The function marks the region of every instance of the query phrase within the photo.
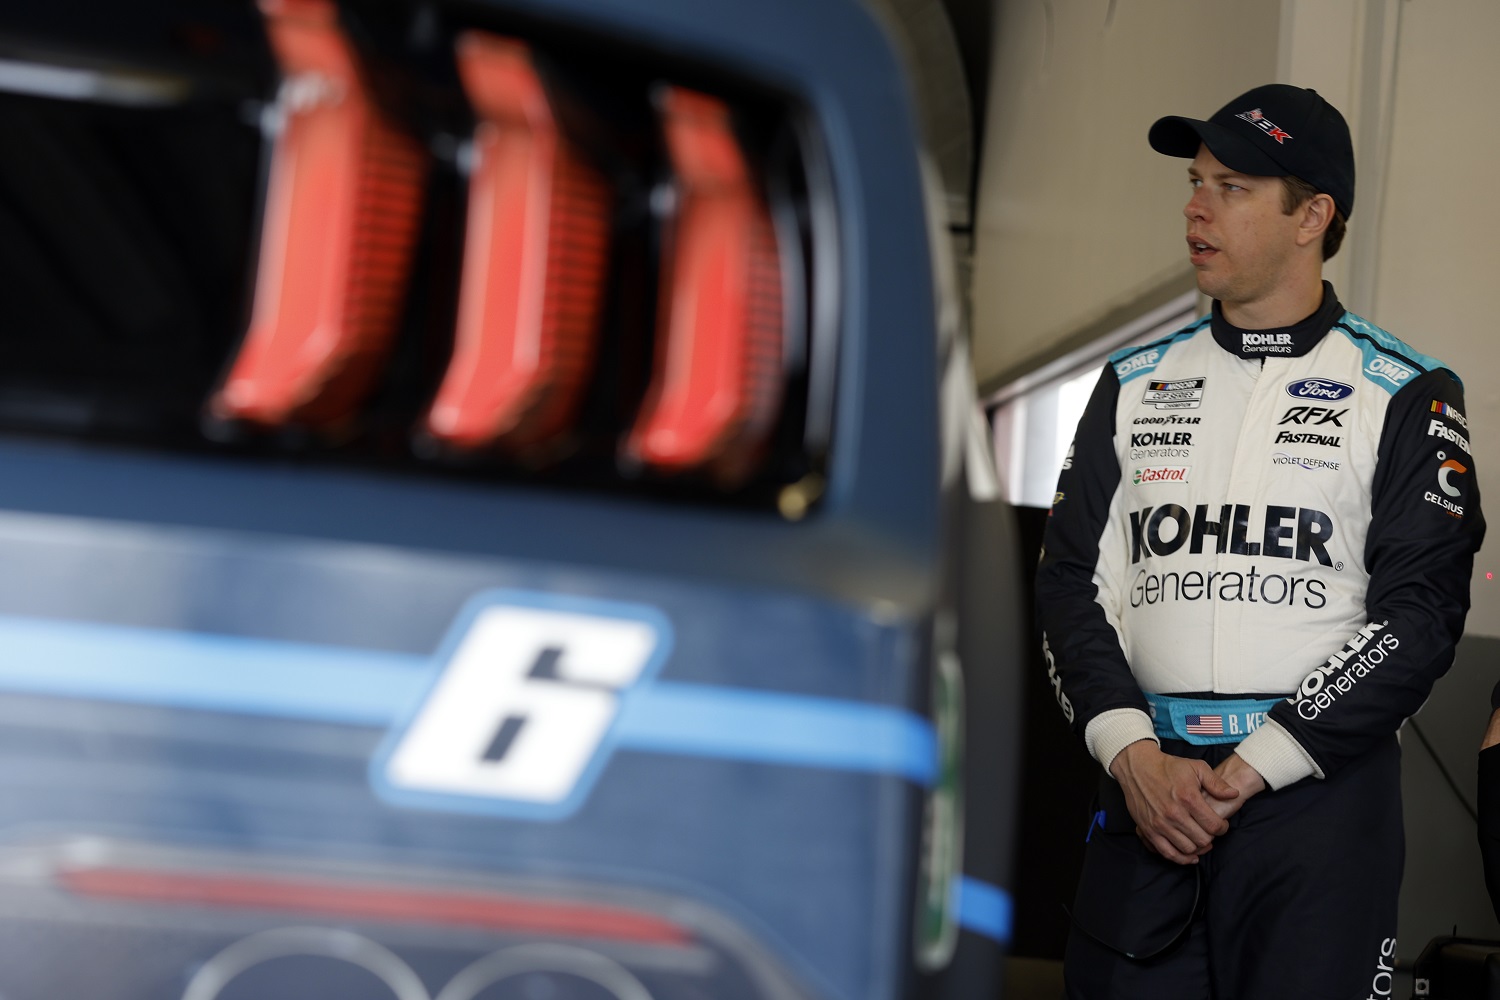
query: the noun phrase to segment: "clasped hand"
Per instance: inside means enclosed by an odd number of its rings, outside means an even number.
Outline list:
[[[1203,761],[1176,757],[1162,752],[1155,742],[1144,740],[1132,743],[1117,755],[1109,768],[1124,792],[1127,807],[1137,826],[1137,833],[1146,846],[1166,859],[1181,864],[1195,864],[1229,828],[1228,819],[1265,786],[1262,776],[1236,754],[1232,754],[1215,769]]]

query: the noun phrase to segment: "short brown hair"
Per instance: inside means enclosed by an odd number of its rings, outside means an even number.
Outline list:
[[[1284,213],[1289,216],[1319,192],[1315,187],[1300,178],[1288,175],[1281,178],[1283,185],[1283,195],[1282,204]],[[1322,258],[1326,261],[1336,254],[1342,244],[1346,231],[1346,218],[1336,207],[1333,217],[1324,233],[1322,249]]]

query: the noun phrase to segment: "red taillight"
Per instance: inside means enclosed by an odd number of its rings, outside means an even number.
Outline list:
[[[421,211],[425,173],[425,154],[417,141],[386,118],[372,100],[331,0],[260,0],[270,41],[284,78],[278,102],[283,124],[275,142],[264,215],[253,314],[244,342],[224,384],[210,404],[215,416],[273,426],[294,422],[316,426],[336,423],[350,416],[379,373],[398,323]]]
[[[458,65],[464,89],[479,120],[473,139],[475,161],[471,175],[457,328],[452,361],[426,418],[427,431],[439,440],[464,450],[492,445],[513,451],[544,443],[566,429],[577,410],[597,345],[609,240],[610,193],[604,179],[560,129],[525,44],[472,30],[457,40]]]
[[[783,325],[780,272],[772,223],[731,126],[728,107],[716,98],[671,86],[662,90],[659,111],[677,191],[676,211],[667,238],[659,297],[655,372],[643,410],[626,444],[628,454],[664,473],[704,469],[725,485],[740,483],[753,472],[777,417],[782,387]]]
[[[62,867],[55,875],[60,886],[78,895],[115,900],[224,909],[257,910],[345,920],[472,928],[524,934],[550,935],[662,945],[687,945],[692,938],[684,928],[663,918],[613,906],[543,900],[495,892],[347,882],[334,880],[117,867]]]

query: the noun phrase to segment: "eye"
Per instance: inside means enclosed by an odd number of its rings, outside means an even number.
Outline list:
[[[1245,190],[1241,186],[1231,183],[1226,182],[1223,186],[1227,191],[1240,191]]]
[[[1201,178],[1190,178],[1189,182],[1191,187],[1194,189],[1201,187],[1202,183]]]

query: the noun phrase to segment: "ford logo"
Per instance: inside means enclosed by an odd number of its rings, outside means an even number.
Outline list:
[[[1287,393],[1295,398],[1327,400],[1340,400],[1352,395],[1354,391],[1353,387],[1343,383],[1323,378],[1305,378],[1289,383],[1286,388]]]

